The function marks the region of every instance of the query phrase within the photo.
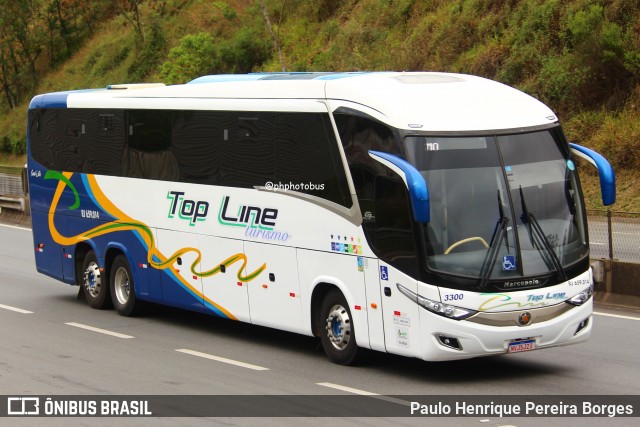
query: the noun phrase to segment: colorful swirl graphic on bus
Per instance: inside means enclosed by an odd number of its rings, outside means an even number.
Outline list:
[[[235,320],[237,318],[227,310],[209,299],[184,279],[172,265],[180,257],[193,251],[197,256],[189,268],[193,275],[202,278],[213,276],[221,271],[221,265],[228,266],[240,261],[242,263],[237,274],[237,279],[242,282],[249,282],[261,274],[266,268],[266,262],[252,273],[243,274],[247,263],[247,256],[243,253],[236,253],[217,264],[215,268],[203,271],[197,270],[202,258],[202,253],[198,248],[190,247],[181,248],[168,257],[164,256],[156,246],[152,231],[148,226],[128,216],[114,205],[102,192],[93,175],[86,175],[86,180],[96,204],[116,220],[98,226],[71,237],[61,235],[55,225],[54,216],[64,189],[68,188],[73,192],[75,202],[67,209],[74,210],[80,206],[80,200],[77,190],[71,181],[72,173],[65,172],[47,171],[43,179],[54,179],[59,181],[49,210],[48,223],[53,240],[60,245],[69,246],[113,232],[124,231],[136,231],[147,247],[147,261],[150,266],[159,270],[170,269],[174,275],[188,290],[202,298],[228,317]]]

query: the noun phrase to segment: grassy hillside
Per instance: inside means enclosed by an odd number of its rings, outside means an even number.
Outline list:
[[[41,92],[103,86],[114,83],[160,81],[179,84],[202,74],[258,71],[375,70],[435,70],[477,74],[512,85],[544,101],[559,114],[569,139],[594,148],[610,159],[618,171],[619,201],[615,209],[640,211],[640,196],[637,183],[640,158],[640,5],[637,0],[396,0],[230,0],[224,1],[190,0],[95,2],[102,14],[93,26],[90,12],[72,17],[76,30],[73,44],[68,44],[70,29],[48,25],[57,30],[58,38],[39,39],[42,46],[33,64],[38,77],[13,107],[0,105],[0,151],[23,154],[25,113],[31,95]],[[596,175],[582,173],[590,209],[599,207]],[[53,39],[62,50],[57,60],[45,60]],[[32,3],[44,11],[63,1],[36,0]],[[8,55],[11,39],[2,33],[2,52]],[[66,0],[66,4],[84,4],[78,0]]]

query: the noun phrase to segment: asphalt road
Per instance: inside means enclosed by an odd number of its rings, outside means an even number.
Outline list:
[[[371,393],[388,395],[640,395],[640,313],[612,311],[597,307],[591,341],[584,344],[535,352],[454,362],[431,363],[380,353],[371,353],[362,367],[341,367],[328,362],[315,339],[172,309],[154,308],[143,317],[124,318],[112,311],[93,310],[77,297],[78,288],[54,281],[36,272],[30,230],[0,225],[0,395],[292,395],[346,395]],[[479,416],[463,418],[414,419],[410,418],[382,419],[374,418],[225,418],[203,419],[186,418],[118,419],[0,418],[1,425],[172,425],[216,424],[233,425],[370,425],[517,426],[560,425],[564,426],[637,425],[639,418],[503,418]]]

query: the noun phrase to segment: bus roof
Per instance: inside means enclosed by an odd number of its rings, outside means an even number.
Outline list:
[[[206,100],[260,100],[261,110],[265,105],[294,100],[327,101],[331,110],[341,107],[348,107],[365,112],[396,128],[440,132],[484,131],[525,128],[551,124],[557,121],[555,114],[541,102],[513,88],[491,80],[470,75],[432,72],[343,72],[339,73],[309,72],[287,72],[204,76],[182,85],[113,85],[107,89],[62,92],[35,96],[29,108],[121,108],[208,109]]]

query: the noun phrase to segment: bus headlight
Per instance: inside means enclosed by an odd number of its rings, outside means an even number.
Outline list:
[[[405,287],[397,283],[397,287],[400,292],[408,298],[432,313],[456,320],[461,320],[469,317],[477,313],[477,311],[463,308],[428,299],[411,291]]]
[[[594,288],[593,287],[593,282],[588,288],[582,291],[573,297],[567,300],[566,302],[577,306],[583,305],[586,302],[592,297]]]

